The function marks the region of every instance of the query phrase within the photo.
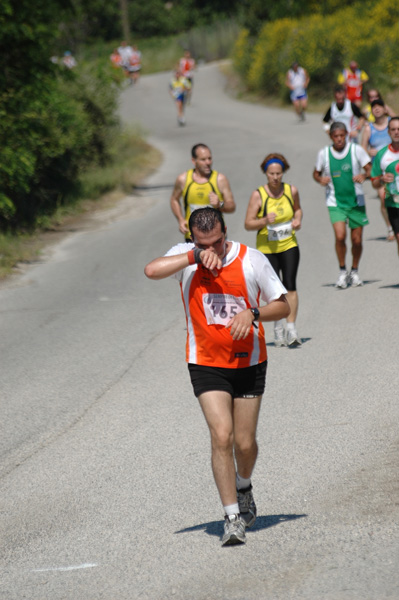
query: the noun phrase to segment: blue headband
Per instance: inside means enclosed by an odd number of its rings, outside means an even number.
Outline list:
[[[278,158],[272,158],[267,161],[264,167],[264,171],[265,173],[267,169],[270,164],[276,163],[282,166],[283,171],[285,170],[285,166],[283,162],[283,161]]]

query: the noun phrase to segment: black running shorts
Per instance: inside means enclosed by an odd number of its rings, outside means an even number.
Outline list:
[[[206,392],[211,391],[224,391],[230,394],[232,398],[239,397],[248,398],[262,396],[264,392],[267,366],[267,360],[257,365],[244,368],[230,368],[210,367],[188,363],[188,367],[195,396],[197,397]]]
[[[390,223],[395,234],[396,236],[399,232],[399,208],[393,207],[387,207],[387,211]]]

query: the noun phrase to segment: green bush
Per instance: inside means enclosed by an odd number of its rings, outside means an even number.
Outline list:
[[[0,226],[4,229],[7,225],[14,228],[33,226],[40,215],[50,214],[79,191],[79,178],[81,173],[94,164],[105,165],[109,159],[109,149],[118,130],[118,122],[115,116],[117,101],[117,89],[110,70],[90,64],[82,66],[72,72],[62,70],[52,78],[44,78],[41,87],[36,89],[30,96],[25,89],[9,95],[7,103],[0,110],[1,129],[5,142],[3,146],[0,167]],[[9,118],[3,120],[2,113],[7,106]]]

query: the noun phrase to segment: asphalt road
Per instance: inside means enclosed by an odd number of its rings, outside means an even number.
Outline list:
[[[319,114],[309,115],[306,123],[298,123],[293,113],[239,102],[225,95],[217,65],[206,65],[198,70],[186,127],[177,128],[174,104],[167,94],[168,74],[148,76],[122,94],[120,112],[126,124],[140,124],[165,157],[160,169],[116,211],[99,215],[95,222],[71,232],[63,241],[47,251],[42,260],[0,286],[1,501],[0,518],[0,597],[5,600],[266,600],[378,600],[399,598],[399,471],[398,398],[399,264],[395,244],[384,241],[385,229],[369,181],[365,187],[370,224],[365,230],[361,270],[364,287],[341,291],[334,288],[337,272],[332,233],[321,188],[310,178],[318,150],[327,142]],[[299,188],[305,218],[299,238],[301,252],[298,329],[305,343],[297,350],[269,347],[269,372],[258,432],[260,453],[253,479],[259,517],[245,547],[221,548],[222,510],[211,475],[208,431],[192,392],[184,360],[185,324],[178,285],[172,280],[153,282],[143,276],[143,265],[181,239],[168,203],[175,176],[190,166],[190,148],[196,142],[206,142],[213,151],[214,167],[229,176],[238,207],[235,214],[226,216],[229,238],[255,245],[255,234],[244,231],[243,222],[249,195],[265,181],[258,166],[269,151],[284,152],[292,166],[285,179]],[[271,340],[272,325],[265,328]]]

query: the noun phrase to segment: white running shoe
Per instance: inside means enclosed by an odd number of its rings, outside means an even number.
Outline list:
[[[284,330],[281,326],[280,328],[275,328],[274,331],[274,345],[277,347],[282,347],[286,346],[286,342],[284,334]]]
[[[287,332],[287,344],[289,347],[293,347],[300,346],[302,342],[297,333],[296,329],[288,329]]]
[[[222,546],[228,545],[245,544],[246,540],[245,529],[246,525],[240,514],[225,516],[224,530],[224,534],[222,538]]]
[[[341,270],[339,276],[335,285],[336,288],[345,289],[347,288],[348,284],[348,272],[343,270]]]
[[[349,278],[350,285],[353,287],[363,286],[363,283],[359,276],[357,271],[351,271]]]

